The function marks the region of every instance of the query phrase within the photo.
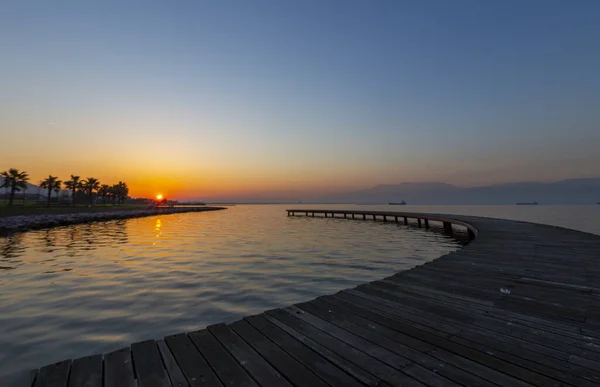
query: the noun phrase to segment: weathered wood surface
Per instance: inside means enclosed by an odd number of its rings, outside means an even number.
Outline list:
[[[106,355],[69,360],[41,368],[34,379],[24,378],[26,386],[182,386],[350,386],[354,385],[459,386],[600,386],[600,236],[549,226],[476,217],[360,211],[289,210],[303,216],[324,216],[350,219],[405,220],[398,223],[435,227],[436,221],[447,234],[461,227],[477,238],[462,249],[410,270],[314,300],[248,317],[234,323],[213,325],[203,330],[166,337],[164,341],[145,341]]]

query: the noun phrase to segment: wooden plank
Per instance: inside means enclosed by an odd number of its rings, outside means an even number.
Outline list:
[[[245,318],[249,323],[281,348],[305,367],[317,375],[330,385],[357,386],[362,386],[362,384],[348,374],[332,364],[319,354],[295,339],[268,320],[262,314]]]
[[[503,385],[529,385],[492,368],[486,366],[469,359],[445,350],[434,344],[433,343],[434,350],[426,353],[451,364],[468,372],[474,372],[479,376],[491,382],[496,383],[500,382]],[[375,311],[364,307],[359,304],[347,302],[337,296],[327,297],[328,300],[330,297],[337,307],[340,307],[352,313],[361,316],[405,335],[409,332],[404,331],[401,326],[394,318],[380,311]],[[394,336],[395,339],[399,339],[408,346],[414,346],[414,340],[422,340],[422,333],[417,333],[412,340],[402,340],[402,336]]]
[[[134,375],[130,350],[128,347],[106,354],[104,360],[104,383],[105,387],[134,387],[135,385]]]
[[[69,359],[64,361],[63,361],[46,366],[41,368],[38,373],[35,382],[34,387],[67,387],[67,383],[71,364],[71,360]]]
[[[429,385],[450,385],[454,384],[465,385],[491,385],[480,378],[433,358],[422,352],[413,349],[396,341],[391,341],[389,337],[405,339],[405,336],[388,328],[354,315],[321,300],[314,300],[308,303],[298,304],[298,307],[322,319],[402,356],[440,376],[432,377],[422,373],[418,375],[410,375]],[[435,347],[427,344],[412,340],[426,351],[432,351]],[[454,382],[453,384],[439,377],[441,376]]]
[[[296,314],[299,318],[343,341],[348,343],[368,354],[377,358],[391,366],[429,386],[457,386],[457,384],[435,373],[416,364],[404,356],[396,353],[389,346],[389,341],[371,332],[360,328],[353,331],[361,331],[356,334],[348,330],[352,328],[352,324],[345,322],[343,325],[343,329],[310,313],[305,312],[299,308],[287,308],[291,311],[296,311],[300,310],[302,312]],[[311,307],[309,303],[301,305],[308,309],[318,312],[318,308]],[[328,316],[326,313],[321,315]]]
[[[207,327],[208,331],[212,334],[260,385],[269,386],[291,386],[291,384],[276,370],[229,327],[224,324],[218,324]]]
[[[263,335],[246,321],[241,320],[229,325],[230,327],[252,347],[257,352],[283,375],[294,384],[300,386],[320,386],[325,387],[327,384],[288,354]]]
[[[212,368],[224,385],[229,386],[252,387],[258,386],[250,376],[245,371],[241,366],[227,351],[211,333],[207,329],[189,333],[187,334],[193,342]]]
[[[449,343],[433,338],[425,340],[449,350],[447,347],[454,347],[454,352],[460,354],[464,353],[470,356],[480,356],[472,350],[478,351],[482,354],[488,354],[498,360],[493,360],[486,358],[477,361],[486,361],[490,366],[497,367],[498,371],[510,370],[509,374],[514,373],[521,379],[537,385],[552,385],[558,380],[565,381],[570,384],[581,385],[586,385],[585,379],[591,380],[590,377],[596,377],[593,373],[580,374],[581,378],[569,374],[570,370],[568,364],[554,360],[547,356],[541,356],[525,347],[518,347],[506,344],[503,336],[487,337],[479,332],[475,332],[471,327],[452,334],[445,332],[442,325],[442,332],[436,332],[440,324],[426,319],[419,320],[411,315],[407,315],[399,309],[395,309],[395,304],[391,309],[378,304],[366,302],[366,304],[380,310],[398,320],[397,326],[401,324],[408,334],[424,337],[422,333],[408,333],[415,329],[419,332],[427,332],[444,339],[448,339],[454,343]],[[425,328],[428,326],[432,327],[438,325],[435,329]],[[455,347],[457,343],[461,347]]]
[[[214,373],[206,361],[186,334],[183,333],[165,337],[165,341],[184,375],[189,385],[193,387],[198,386],[220,386],[222,385],[218,378]]]
[[[176,361],[164,340],[158,340],[157,343],[158,348],[170,381],[173,387],[188,387],[189,385]]]
[[[139,387],[170,387],[170,383],[161,358],[156,342],[153,340],[142,341],[131,345],[131,349],[134,367]]]
[[[333,364],[334,364],[365,385],[370,386],[380,386],[383,382],[374,376],[370,374],[358,366],[354,364],[325,347],[310,339],[306,336],[286,325],[280,321],[267,314],[263,314],[266,319],[305,345],[329,360]]]
[[[376,358],[371,356],[340,340],[324,332],[296,317],[296,313],[291,314],[287,311],[279,310],[266,311],[270,316],[306,336],[316,342],[359,366],[369,373],[386,382],[392,385],[423,385],[412,378],[404,374]]]
[[[72,364],[71,369],[68,386],[71,387],[102,387],[103,381],[103,359],[102,355],[93,355],[75,359]]]

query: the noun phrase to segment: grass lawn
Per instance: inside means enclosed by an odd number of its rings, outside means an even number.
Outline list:
[[[74,213],[106,212],[115,211],[119,211],[138,210],[147,208],[147,204],[128,204],[113,206],[112,204],[102,205],[102,204],[89,207],[86,205],[78,205],[74,207],[69,205],[56,205],[49,207],[41,205],[27,203],[24,205],[21,201],[10,208],[6,203],[0,202],[0,217],[16,216],[21,215],[61,214]]]

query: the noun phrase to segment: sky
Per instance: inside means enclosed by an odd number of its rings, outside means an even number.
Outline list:
[[[28,171],[34,183],[51,173],[65,180],[72,174],[95,177],[106,183],[128,182],[132,196],[151,196],[159,192],[170,198],[210,200],[266,197],[294,199],[385,184],[432,181],[471,186],[521,181],[554,181],[566,178],[600,177],[600,2],[595,0],[561,1],[394,0],[212,1],[47,1],[11,0],[0,2],[0,170],[13,167]]]

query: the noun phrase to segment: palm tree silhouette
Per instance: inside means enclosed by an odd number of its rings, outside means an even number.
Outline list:
[[[103,204],[106,204],[106,198],[109,194],[110,196],[110,186],[106,184],[102,184],[98,190],[98,195],[102,198],[103,202]]]
[[[128,195],[129,189],[126,183],[119,181],[116,185],[117,195],[119,199],[119,204],[123,204],[125,199]]]
[[[47,189],[47,207],[50,207],[52,191],[59,190],[60,190],[62,183],[56,176],[49,175],[40,185],[41,188],[46,189]]]
[[[89,197],[89,201],[90,205],[93,205],[93,197],[94,191],[96,191],[100,188],[100,184],[98,180],[94,178],[90,177],[87,178],[87,179],[82,182],[83,189],[87,194]]]
[[[58,181],[54,188],[54,192],[56,193],[57,203],[60,204],[60,200],[59,195],[61,190],[61,186],[62,182],[60,181]]]
[[[80,176],[72,175],[71,176],[70,180],[66,181],[65,183],[65,187],[66,189],[70,189],[72,194],[72,205],[75,206],[76,204],[76,194],[78,189],[81,189],[81,185]]]
[[[5,188],[10,190],[9,202],[9,206],[12,206],[13,204],[15,193],[27,188],[27,182],[29,179],[27,172],[18,170],[14,168],[11,168],[7,171],[3,171],[0,175],[3,179],[2,183],[0,186],[0,188]]]

